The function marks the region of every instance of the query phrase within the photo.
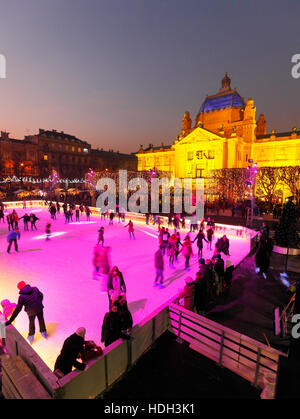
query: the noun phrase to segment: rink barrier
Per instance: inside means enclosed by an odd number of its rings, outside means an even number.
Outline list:
[[[225,367],[250,382],[253,386],[263,388],[261,398],[275,398],[280,358],[287,355],[239,333],[234,331],[173,303],[175,296],[148,316],[133,328],[130,340],[118,340],[104,349],[102,356],[88,363],[83,373],[75,370],[60,379],[55,375],[35,352],[22,335],[11,324],[7,329],[7,348],[12,359],[19,357],[23,360],[40,383],[47,392],[41,398],[68,399],[91,399],[103,395],[133,367],[141,356],[150,349],[153,344],[164,332],[169,331],[176,335],[179,341],[187,341],[192,349],[214,361],[221,367]],[[6,379],[4,383],[4,393],[9,398],[16,398],[13,390],[18,387],[13,377],[6,373]],[[18,395],[27,393],[19,385]],[[39,394],[43,394],[41,389]]]
[[[103,355],[99,358],[89,362],[87,368],[82,372],[73,371],[59,380],[59,386],[54,393],[54,398],[63,399],[89,399],[94,398],[109,390],[113,384],[120,380],[135,364],[138,360],[168,328],[169,324],[169,310],[168,306],[174,299],[174,297],[149,315],[141,322],[133,327],[131,334],[132,339],[128,340],[124,340],[120,339],[105,348]]]
[[[255,387],[264,388],[260,398],[275,398],[279,369],[280,357],[287,357],[287,355],[275,349],[265,345],[251,338],[241,334],[198,314],[186,309],[179,305],[172,303],[169,306],[169,330],[177,336],[179,340],[187,341],[192,349],[214,361],[221,367],[225,367],[248,381]]]
[[[215,223],[215,236],[218,237],[225,235],[230,239],[231,238],[245,240],[249,241],[250,251],[254,248],[256,244],[257,236],[258,232],[243,226],[236,226],[225,224]],[[134,221],[140,222],[145,225],[146,223],[146,219],[145,214],[137,213],[126,212],[126,219],[129,220],[130,219]],[[30,201],[26,201],[26,209],[30,209],[32,207],[40,207],[47,208],[43,200],[34,200]],[[10,202],[4,202],[4,204],[6,209],[13,208],[23,208],[23,201],[12,201]],[[91,211],[91,215],[101,216],[101,208],[93,207],[89,207]],[[160,216],[160,219],[163,221],[162,226],[168,226],[168,217]],[[189,226],[190,222],[189,218],[186,218],[186,223],[187,227],[182,231],[189,231]],[[63,202],[59,202],[60,205],[63,205]],[[153,223],[149,222],[150,227]]]

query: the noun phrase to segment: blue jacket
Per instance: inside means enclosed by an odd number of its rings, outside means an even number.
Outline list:
[[[12,231],[8,234],[7,239],[8,243],[11,240],[13,240],[17,239],[17,236],[20,240],[20,234],[19,230],[17,234],[15,231]]]

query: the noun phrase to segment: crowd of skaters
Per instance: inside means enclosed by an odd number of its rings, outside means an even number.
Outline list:
[[[223,293],[230,289],[234,267],[229,258],[224,261],[222,254],[229,257],[229,240],[225,235],[216,240],[212,257],[208,256],[204,260],[204,253],[212,250],[212,246],[215,226],[214,221],[209,218],[201,221],[199,225],[191,219],[190,229],[182,241],[179,228],[185,226],[185,219],[180,215],[169,217],[168,226],[172,225],[174,229],[171,233],[168,227],[162,227],[162,218],[158,215],[153,220],[153,224],[158,226],[158,235],[159,245],[154,258],[156,273],[154,284],[163,288],[164,284],[163,272],[164,268],[164,257],[168,258],[169,266],[174,268],[181,254],[184,258],[185,270],[190,271],[190,260],[193,255],[193,242],[197,245],[198,268],[194,279],[190,275],[185,278],[185,286],[178,296],[177,302],[190,310],[195,310],[200,314],[205,314],[211,302],[215,301]],[[133,323],[132,317],[127,304],[125,280],[122,273],[116,265],[111,268],[110,255],[110,247],[104,245],[104,228],[102,225],[98,231],[98,239],[94,249],[94,255],[93,262],[95,270],[95,279],[102,281],[103,291],[108,293],[108,310],[104,317],[101,330],[101,341],[106,347],[119,338],[130,339],[130,333]],[[85,328],[81,327],[72,335],[66,339],[55,365],[55,372],[58,376],[66,374],[74,367],[78,369],[84,369],[88,351],[98,354],[102,351],[92,342],[84,340],[85,334]],[[31,344],[34,339],[34,319],[38,317],[41,335],[47,339],[47,333],[43,316],[43,295],[37,288],[23,282],[18,284],[20,297],[17,304],[6,319],[7,325],[14,321],[24,305],[29,318],[29,332],[28,339]],[[90,209],[84,205],[62,204],[49,202],[49,211],[52,219],[56,220],[56,214],[63,210],[66,220],[71,220],[74,213],[78,222],[84,213],[89,221]],[[117,215],[120,222],[125,220],[125,214],[121,211],[114,213],[106,211],[101,214],[101,220],[108,219],[109,224],[113,224],[113,220]],[[124,227],[128,227],[129,237],[135,239],[133,222],[130,220]],[[50,228],[52,224],[48,223],[46,229],[47,236],[46,240],[49,240],[51,233]],[[260,236],[264,238],[267,233],[265,225]],[[146,217],[146,223],[149,223],[150,217]],[[78,367],[78,359],[82,361]],[[262,238],[260,243],[266,242]],[[191,234],[195,234],[192,240]],[[264,248],[262,244],[259,249]]]

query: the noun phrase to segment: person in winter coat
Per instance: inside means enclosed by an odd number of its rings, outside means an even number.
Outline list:
[[[105,347],[109,346],[112,343],[121,338],[125,339],[129,339],[129,336],[125,335],[122,331],[122,319],[119,313],[120,308],[120,304],[116,301],[110,306],[110,311],[105,314],[102,326],[101,342],[104,342]]]
[[[98,231],[99,235],[98,236],[98,244],[100,244],[100,242],[103,248],[104,246],[104,227],[101,227]]]
[[[120,317],[121,329],[121,333],[129,335],[133,325],[133,319],[130,311],[129,311],[126,299],[127,298],[123,298],[117,302],[119,302],[119,310],[118,312]]]
[[[193,254],[192,247],[192,243],[189,237],[187,236],[184,240],[183,246],[181,250],[182,253],[185,258],[185,270],[190,270],[189,264],[190,258]]]
[[[134,228],[133,224],[131,220],[129,220],[128,224],[124,226],[124,228],[128,227],[128,229],[130,240],[132,236],[135,240],[134,232]]]
[[[112,301],[112,296],[114,295],[116,300],[117,299],[122,298],[126,298],[126,287],[123,275],[119,270],[117,266],[114,266],[111,271],[108,278],[107,285],[107,289],[109,302],[109,306],[111,307]]]
[[[159,285],[162,287],[163,281],[164,259],[163,261],[163,259],[162,246],[160,246],[158,250],[156,252],[154,258],[154,262],[156,271],[156,275],[154,283],[154,286]],[[158,282],[159,280],[160,278],[160,282]]]
[[[39,323],[40,331],[43,337],[47,338],[46,326],[44,321],[43,310],[44,307],[42,303],[43,299],[43,295],[40,290],[36,287],[31,287],[28,283],[27,285],[24,281],[20,281],[17,286],[20,294],[17,305],[11,317],[6,323],[6,325],[11,324],[18,315],[24,306],[24,307],[29,319],[29,330],[28,339],[31,344],[34,340],[35,330],[35,319],[37,316]]]
[[[210,226],[207,230],[206,235],[207,233],[207,248],[210,250],[212,250],[212,243],[214,232],[213,228]]]
[[[269,266],[270,262],[270,254],[266,241],[260,241],[255,255],[256,269],[256,273],[259,273],[266,279]]]
[[[183,290],[179,293],[178,298],[178,300],[183,299],[184,303],[183,306],[185,309],[192,310],[194,309],[195,286],[195,282],[192,277],[186,277],[185,280],[186,283]]]
[[[7,219],[8,227],[9,231],[13,230],[13,223],[12,214],[8,214],[6,218]]]
[[[12,216],[13,226],[14,228],[18,228],[19,217],[18,216],[17,212],[14,210],[13,209]]]
[[[203,315],[205,313],[207,305],[208,299],[208,268],[203,258],[202,257],[199,261],[199,270],[196,275],[195,288],[195,304],[196,310],[199,314]]]
[[[226,235],[223,235],[223,237],[218,239],[218,240],[216,243],[216,252],[219,253],[223,252],[226,255],[230,256],[229,251],[229,240]]]
[[[225,263],[224,281],[224,287],[226,288],[230,288],[232,282],[232,278],[234,269],[234,266],[231,260],[227,259]]]
[[[110,260],[109,255],[110,251],[110,247],[104,247],[104,248],[99,244],[97,244],[94,249],[94,255],[93,262],[96,272],[101,274],[108,275],[110,271]]]
[[[203,245],[203,240],[207,242],[208,244],[208,242],[205,237],[204,233],[201,231],[200,230],[193,241],[193,243],[197,240],[198,253],[198,257],[201,257],[202,259]]]
[[[81,371],[85,370],[86,364],[78,361],[77,360],[84,351],[84,347],[85,341],[84,339],[86,331],[85,328],[81,327],[82,328],[78,328],[76,332],[68,337],[64,342],[60,353],[56,360],[54,369],[54,373],[60,378],[62,376],[67,374],[71,372],[73,367]]]
[[[23,219],[24,227],[24,231],[28,231],[28,224],[30,221],[30,216],[26,213],[24,216],[20,217],[20,220]]]
[[[30,214],[31,230],[35,230],[33,229],[37,230],[36,224],[35,224],[37,220],[39,220],[38,216],[37,218],[35,214]]]
[[[0,210],[0,223],[2,219],[3,223],[5,223],[4,215],[4,211],[1,207]]]
[[[9,244],[7,249],[7,253],[10,253],[10,248],[11,250],[12,243],[14,243],[16,253],[17,251],[18,253],[18,248],[17,239],[21,240],[20,239],[20,233],[18,229],[19,228],[16,228],[8,234],[7,239],[7,240]]]
[[[12,303],[7,299],[5,299],[1,301],[2,310],[3,314],[4,315],[6,320],[8,320],[10,318],[14,311],[17,305],[15,304],[17,303]]]

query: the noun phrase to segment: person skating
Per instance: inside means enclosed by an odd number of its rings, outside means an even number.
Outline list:
[[[131,238],[132,236],[134,240],[135,239],[134,232],[134,226],[132,221],[130,219],[128,223],[128,224],[124,226],[124,228],[128,227],[128,229],[130,240]]]
[[[154,262],[156,273],[155,281],[154,282],[154,286],[159,285],[161,286],[159,287],[163,287],[163,277],[164,263],[162,250],[162,246],[159,246],[159,248],[156,252],[154,258]]]
[[[49,241],[50,240],[51,232],[51,224],[49,223],[47,223],[46,228],[46,232],[45,230],[46,234],[46,241]]]
[[[63,346],[59,355],[56,360],[54,368],[54,373],[60,378],[65,375],[71,372],[73,367],[81,371],[85,370],[86,364],[78,361],[77,360],[84,351],[84,347],[85,341],[84,339],[86,332],[85,328],[79,327],[75,333],[71,335],[64,341]]]
[[[80,218],[80,212],[79,208],[76,208],[75,212],[75,216],[76,222],[79,222],[80,220],[79,216]]]
[[[208,241],[205,237],[204,233],[201,231],[199,231],[195,238],[194,237],[193,244],[197,239],[198,254],[198,258],[201,257],[202,259],[203,247],[203,240],[208,243]]]
[[[181,250],[182,253],[185,258],[185,270],[190,270],[190,268],[189,264],[190,258],[193,254],[192,247],[192,243],[188,235],[184,240],[182,249]]]
[[[111,306],[112,302],[112,296],[114,296],[116,300],[117,299],[122,298],[126,298],[126,286],[123,275],[120,271],[117,266],[114,266],[111,271],[108,278],[107,285],[107,290],[109,302],[109,306]]]
[[[90,221],[90,217],[91,211],[89,207],[87,206],[85,207],[86,219],[88,221]]]
[[[7,217],[6,216],[9,231],[13,230],[13,223],[12,214],[8,214]]]
[[[218,239],[218,240],[216,243],[216,252],[219,253],[223,252],[225,255],[230,256],[229,251],[229,240],[226,235],[223,235],[223,237]]]
[[[30,214],[31,230],[33,231],[34,229],[37,230],[36,223],[37,220],[39,220],[38,216],[37,218],[36,215],[32,213],[33,214]]]
[[[112,210],[109,215],[109,225],[112,225],[113,223],[114,216],[114,212]]]
[[[20,220],[23,219],[24,227],[24,231],[28,231],[28,224],[30,221],[30,216],[26,213],[24,216],[20,217]]]
[[[103,248],[104,246],[104,227],[101,227],[98,231],[99,235],[98,236],[98,244],[100,244],[100,242]]]
[[[0,211],[0,223],[2,219],[3,223],[5,223],[4,212],[3,208],[1,206]]]
[[[7,249],[7,253],[10,253],[10,248],[11,250],[12,243],[14,243],[15,251],[18,252],[18,246],[17,242],[18,238],[20,241],[20,233],[18,228],[16,228],[8,234],[7,239],[7,240],[9,244]]]
[[[207,248],[210,250],[212,250],[212,243],[214,232],[215,231],[211,228],[213,227],[209,227],[207,230],[206,235],[207,233]]]
[[[35,319],[37,316],[41,333],[44,338],[47,338],[47,333],[43,313],[43,309],[44,307],[42,303],[43,299],[43,295],[41,291],[36,287],[31,287],[28,283],[27,285],[24,281],[20,281],[17,286],[20,294],[17,305],[11,317],[6,323],[6,325],[10,325],[15,319],[18,315],[24,306],[25,312],[27,313],[29,320],[29,330],[28,339],[31,344],[33,343],[35,332]]]

